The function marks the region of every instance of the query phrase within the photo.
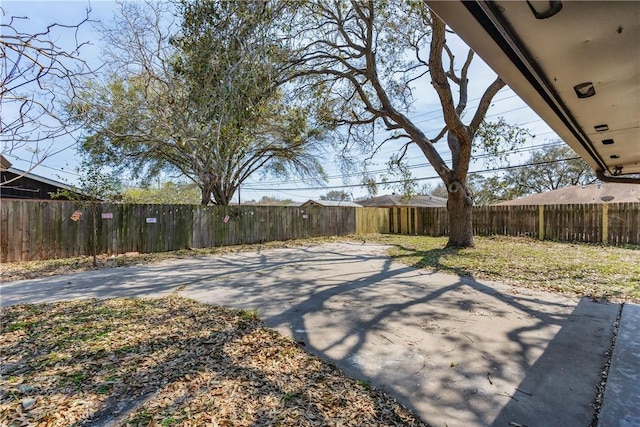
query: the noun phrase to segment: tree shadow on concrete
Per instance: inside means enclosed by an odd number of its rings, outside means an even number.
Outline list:
[[[65,296],[53,291],[46,296],[57,298],[162,295],[176,291],[204,302],[238,308],[258,308],[267,325],[287,333],[312,353],[332,362],[351,376],[385,389],[432,425],[486,425],[511,417],[526,399],[518,397],[518,389],[532,394],[531,399],[540,402],[556,393],[544,389],[563,390],[563,378],[541,361],[580,360],[574,389],[591,390],[593,397],[575,393],[579,403],[564,408],[567,414],[583,413],[596,394],[590,363],[601,366],[603,354],[609,349],[610,336],[606,326],[611,313],[617,313],[618,305],[579,301],[563,296],[510,287],[500,283],[479,281],[467,275],[440,274],[398,264],[389,259],[379,247],[343,244],[226,255],[131,269],[124,275],[102,271],[100,277],[74,276]],[[439,258],[452,250],[432,250],[423,255],[437,266]],[[598,334],[576,328],[584,321],[603,331]],[[549,372],[555,372],[541,388],[531,382]],[[585,336],[597,336],[592,344]],[[589,311],[599,314],[587,318]],[[601,314],[595,307],[605,307]]]
[[[576,306],[574,301],[564,297],[544,298],[549,295],[526,290],[515,290],[498,283],[482,283],[468,276],[446,276],[397,265],[388,259],[378,260],[378,268],[355,278],[337,268],[333,270],[325,267],[333,258],[345,262],[361,262],[371,259],[364,255],[353,257],[335,253],[298,269],[312,268],[317,270],[316,278],[274,282],[292,299],[290,305],[282,304],[280,313],[266,317],[266,325],[280,329],[285,328],[311,352],[331,361],[354,378],[368,380],[389,391],[434,426],[447,419],[450,425],[490,425],[497,416],[510,417],[519,385],[536,393],[532,400],[544,403],[555,394],[530,387],[530,383],[551,369],[543,361],[579,359],[577,381],[574,387],[577,404],[564,410],[568,417],[574,417],[590,405],[595,396],[603,354],[610,346],[610,331],[604,331],[591,340],[584,337],[575,319],[583,319],[596,303],[584,299]],[[617,309],[616,305],[599,305],[608,308],[591,319],[594,327],[603,329]],[[562,377],[557,372],[544,387],[554,387],[555,393],[563,387]],[[552,421],[557,414],[551,405],[547,414]],[[444,251],[429,251],[431,257]],[[533,413],[543,416],[540,407]]]
[[[601,384],[601,373],[610,356],[609,350],[613,337],[615,320],[620,311],[620,306],[616,304],[594,302],[583,297],[539,358],[527,369],[525,377],[516,388],[513,394],[491,425],[497,427],[513,423],[530,426],[539,425],[590,426],[594,417],[594,400]]]
[[[459,255],[463,249],[454,247],[448,248],[434,248],[426,250],[419,250],[399,244],[392,245],[407,254],[393,256],[392,259],[399,262],[404,262],[402,258],[415,257],[419,257],[419,261],[412,263],[404,263],[411,267],[421,269],[426,268],[435,272],[440,272],[452,274],[456,274],[460,276],[474,276],[471,271],[462,267],[445,265],[441,261],[442,258],[451,255]]]

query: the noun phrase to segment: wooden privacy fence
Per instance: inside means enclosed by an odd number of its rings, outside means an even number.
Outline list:
[[[118,254],[129,252],[159,252],[189,248],[201,248],[313,237],[352,234],[356,229],[356,209],[347,207],[319,207],[235,206],[155,205],[111,204],[96,204],[97,253]],[[1,205],[1,217],[0,240],[2,262],[36,260],[69,257],[90,254],[93,228],[93,217],[90,205],[75,202],[55,201],[3,201]],[[381,214],[374,209],[363,213],[357,218],[366,226],[379,225]]]
[[[97,252],[109,254],[161,252],[180,249],[212,247],[322,236],[336,236],[349,234],[388,233],[439,236],[448,235],[448,216],[445,208],[381,208],[249,206],[210,207],[190,205],[142,205],[96,204]],[[474,234],[522,236],[562,241],[598,242],[619,245],[640,245],[640,203],[525,206],[495,206],[475,207],[473,212]],[[0,244],[2,262],[23,261],[90,255],[93,229],[92,208],[79,202],[3,200],[1,204]]]
[[[526,236],[547,240],[586,242],[620,245],[630,244],[640,245],[640,203],[614,203],[612,204],[572,204],[550,205],[496,206],[481,206],[473,208],[473,230],[475,235],[493,235]],[[420,235],[439,236],[448,235],[448,217],[446,208],[390,208],[389,222],[390,233]]]

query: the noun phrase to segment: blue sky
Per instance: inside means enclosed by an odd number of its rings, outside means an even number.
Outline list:
[[[28,16],[30,20],[19,23],[22,31],[42,31],[50,23],[76,24],[84,18],[86,9],[91,8],[90,19],[98,21],[110,20],[117,4],[112,1],[21,1],[2,1],[5,14],[2,18],[4,24],[9,16]],[[535,137],[528,140],[523,150],[510,154],[511,165],[524,163],[534,147],[557,140],[556,134],[509,89],[505,88],[498,93],[488,114],[489,119],[495,120],[502,116],[509,122],[527,127]],[[259,199],[264,195],[283,199],[288,198],[300,201],[318,197],[331,189],[308,189],[308,185],[295,178],[287,181],[262,179],[256,177],[247,181],[242,187],[242,200]],[[74,138],[66,137],[52,142],[52,151],[63,150],[34,168],[33,173],[72,184],[76,181],[77,177],[73,172],[77,164],[77,154],[73,148]],[[428,136],[434,136],[441,128],[442,122],[439,104],[433,89],[429,86],[419,90],[414,110],[410,115]],[[359,185],[358,176],[353,176],[345,182],[334,159],[334,153],[329,150],[324,164],[330,179],[326,186],[346,191],[357,198],[367,194]],[[495,75],[477,56],[470,74],[471,92],[469,107],[473,107],[478,103],[473,101],[481,95],[483,89],[494,79]],[[97,33],[92,25],[82,25],[78,35],[80,42],[90,42],[82,51],[82,56],[93,66],[100,66],[100,41]],[[413,167],[414,177],[420,179],[434,177],[435,173],[417,147],[413,146],[408,153],[407,158]],[[383,170],[390,155],[398,150],[399,143],[387,143],[374,159],[376,164],[370,169]],[[8,157],[16,168],[25,169],[29,167],[29,153],[21,150]],[[59,31],[54,34],[56,43],[61,47],[72,48],[74,44],[72,31]],[[459,58],[465,56],[466,46],[459,40],[451,43]],[[471,171],[485,170],[488,166],[482,159],[471,164]],[[434,187],[439,183],[438,179],[421,180],[419,184],[428,184]],[[389,193],[395,190],[380,187],[379,194]],[[446,151],[442,155],[445,159],[449,156]]]
[[[110,19],[115,3],[106,1],[89,3],[85,1],[3,1],[1,6],[3,10],[2,23],[7,25],[12,17],[25,17],[29,19],[14,19],[13,24],[18,31],[26,33],[40,33],[46,31],[47,26],[56,23],[66,25],[77,25],[85,19],[87,9],[91,9],[89,16],[92,20]],[[48,157],[31,171],[35,174],[70,184],[75,184],[77,177],[73,172],[77,164],[77,155],[74,148],[75,138],[68,136],[41,143],[38,149],[57,154]],[[99,54],[100,48],[96,33],[91,23],[85,23],[78,29],[77,36],[79,43],[88,43],[81,50],[81,58],[89,63],[92,68],[100,65]],[[60,48],[67,51],[73,50],[76,45],[75,41],[76,33],[73,29],[54,28],[50,34],[51,41]],[[17,169],[29,170],[31,166],[32,151],[35,147],[31,145],[27,149],[17,150],[8,155],[4,153]]]

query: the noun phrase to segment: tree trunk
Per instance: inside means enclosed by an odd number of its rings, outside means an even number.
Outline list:
[[[92,257],[92,262],[94,267],[98,267],[97,260],[97,223],[96,202],[92,201],[91,205],[92,221],[92,241],[91,245]]]
[[[449,239],[446,248],[460,248],[475,247],[472,224],[472,200],[469,196],[467,190],[463,185],[456,181],[448,185],[448,196],[447,207],[449,219]]]
[[[208,186],[203,186],[205,187],[201,187],[201,205],[207,206],[210,202],[211,200],[211,196],[212,192]]]

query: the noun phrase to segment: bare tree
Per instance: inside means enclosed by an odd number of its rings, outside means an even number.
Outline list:
[[[298,49],[298,55],[292,66],[294,78],[303,79],[306,87],[313,87],[317,96],[329,98],[326,104],[331,106],[335,124],[346,128],[346,136],[340,142],[345,153],[350,153],[353,146],[364,145],[366,151],[374,153],[383,145],[376,140],[376,131],[381,128],[391,133],[382,141],[399,140],[406,141],[390,162],[402,170],[404,157],[410,144],[416,144],[431,164],[447,188],[450,229],[448,246],[459,247],[475,246],[472,231],[472,198],[466,182],[473,145],[494,146],[505,139],[500,136],[508,125],[489,127],[486,132],[479,133],[492,98],[506,84],[498,77],[485,90],[476,109],[465,124],[462,116],[467,112],[469,93],[469,70],[475,54],[469,50],[460,67],[446,41],[447,30],[444,22],[429,11],[424,3],[333,0],[329,2],[308,2],[299,7],[291,40]],[[407,115],[416,86],[433,84],[439,98],[446,126],[434,136],[428,136]],[[449,163],[444,160],[441,153],[448,147],[453,158]],[[439,143],[446,135],[447,147]]]
[[[61,198],[69,200],[73,200],[82,205],[89,208],[92,233],[91,236],[91,248],[92,262],[94,267],[98,267],[97,257],[98,235],[97,204],[115,198],[120,191],[121,187],[120,177],[111,171],[103,172],[99,166],[89,163],[84,160],[77,169],[80,178],[77,186],[73,185],[72,189],[59,189],[57,193],[52,194],[52,198]]]
[[[49,156],[61,150],[54,146],[54,139],[75,133],[79,126],[68,122],[61,110],[61,100],[73,96],[78,78],[92,73],[87,63],[80,55],[80,50],[88,43],[78,40],[78,30],[89,22],[90,9],[86,9],[86,16],[78,23],[69,25],[60,23],[52,23],[38,33],[25,32],[20,28],[29,18],[25,16],[8,16],[4,9],[0,8],[2,19],[0,39],[2,70],[2,83],[0,89],[0,103],[2,111],[0,119],[0,139],[2,143],[2,152],[9,155],[21,150],[30,152],[30,170]],[[68,32],[73,38],[73,45],[70,49],[59,46],[58,41]],[[4,185],[12,181],[0,183]]]

